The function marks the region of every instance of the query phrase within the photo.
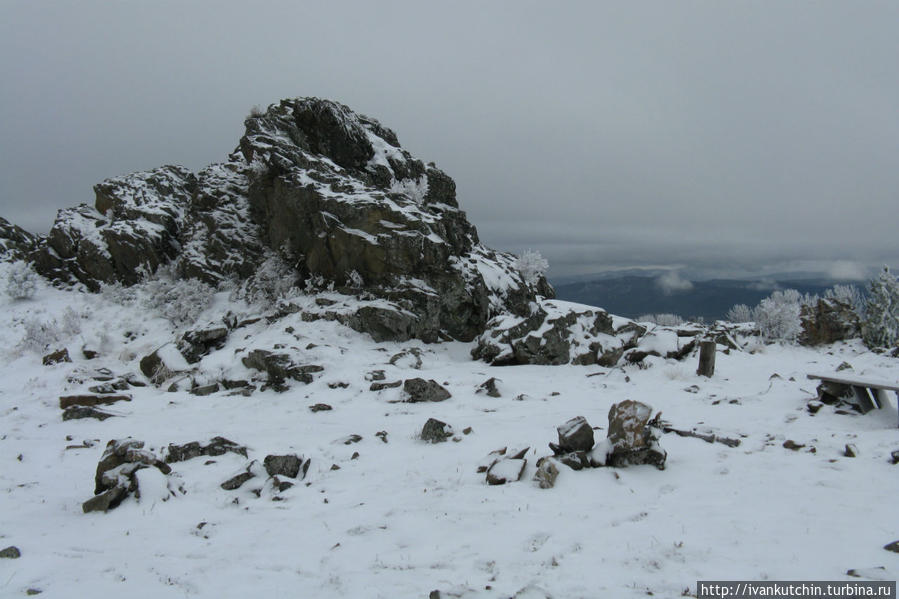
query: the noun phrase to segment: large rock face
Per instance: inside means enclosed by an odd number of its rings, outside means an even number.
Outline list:
[[[61,210],[48,237],[39,240],[30,257],[41,274],[66,282],[80,282],[95,291],[104,283],[135,284],[143,274],[171,262],[179,275],[213,283],[228,278],[251,279],[265,258],[276,254],[295,268],[297,279],[333,283],[384,301],[346,320],[349,325],[383,339],[472,339],[483,331],[489,318],[506,311],[526,317],[537,295],[553,296],[544,278],[528,283],[516,269],[514,256],[490,250],[479,243],[477,232],[457,205],[454,180],[432,164],[425,164],[401,148],[396,134],[373,119],[355,113],[340,103],[312,98],[285,100],[248,119],[238,149],[226,162],[212,165],[197,174],[173,165],[111,179],[95,186],[96,204]]]

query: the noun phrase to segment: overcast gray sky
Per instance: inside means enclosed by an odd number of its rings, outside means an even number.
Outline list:
[[[174,162],[196,170],[221,159],[237,145],[248,110],[288,97],[312,95],[336,99],[396,130],[403,146],[425,161],[434,161],[456,179],[461,204],[487,244],[504,250],[538,249],[549,259],[553,276],[593,272],[616,266],[658,265],[736,273],[790,267],[851,272],[885,262],[899,266],[899,3],[891,1],[818,1],[422,2],[79,1],[0,0],[0,215],[34,232],[48,231],[57,208],[93,202],[92,185],[108,177]]]

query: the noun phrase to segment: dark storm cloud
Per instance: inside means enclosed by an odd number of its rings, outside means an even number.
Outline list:
[[[539,249],[550,261],[554,275],[593,271],[607,267],[649,264],[737,271],[786,265],[822,268],[898,260],[899,247],[894,218],[899,192],[899,83],[894,66],[899,52],[899,5],[891,2],[573,2],[369,3],[219,2],[3,2],[0,12],[0,215],[35,231],[46,231],[57,208],[92,201],[91,185],[107,177],[174,162],[196,169],[223,158],[237,143],[249,107],[296,95],[331,96],[394,127],[405,147],[424,160],[434,160],[456,179],[461,203],[487,243],[506,250]]]

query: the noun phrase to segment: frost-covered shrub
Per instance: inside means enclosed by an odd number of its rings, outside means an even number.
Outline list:
[[[39,279],[39,275],[35,272],[29,264],[22,260],[6,265],[5,272],[5,292],[12,299],[16,300],[29,299],[33,297],[36,291]]]
[[[296,285],[296,274],[294,269],[277,254],[272,254],[262,262],[254,275],[247,280],[237,291],[237,297],[251,303],[255,303],[270,306],[290,294]]]
[[[685,323],[683,318],[675,314],[667,313],[661,313],[659,314],[646,314],[635,319],[640,322],[647,322],[662,326],[679,326]]]
[[[135,292],[142,306],[147,309],[157,313],[171,322],[174,326],[181,326],[193,323],[210,304],[215,291],[211,286],[197,279],[177,279],[172,267],[162,267],[156,273],[136,286]]]
[[[732,323],[742,323],[751,322],[753,319],[752,309],[746,304],[736,304],[730,308],[725,316],[726,320]]]
[[[48,350],[68,339],[81,333],[81,318],[71,307],[67,307],[63,313],[60,320],[53,318],[42,318],[38,315],[28,317],[21,322],[24,330],[23,336],[17,345],[18,350],[40,353]]]
[[[880,275],[869,283],[865,314],[862,324],[862,339],[869,348],[886,347],[891,347],[899,341],[899,282],[890,272],[886,265]]]
[[[536,284],[540,277],[544,275],[549,267],[548,261],[541,255],[539,251],[527,249],[516,260],[514,266],[521,274],[525,281],[531,284]]]
[[[801,331],[800,310],[804,298],[796,289],[788,289],[782,291],[778,290],[773,292],[768,298],[763,299],[753,311],[753,319],[756,323],[762,336],[768,340],[779,340],[791,342],[796,340]]]
[[[859,288],[853,285],[840,285],[838,284],[825,291],[824,296],[827,299],[834,299],[847,304],[852,308],[859,317],[863,317],[865,310],[866,299]]]

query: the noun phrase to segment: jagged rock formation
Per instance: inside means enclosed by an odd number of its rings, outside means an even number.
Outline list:
[[[834,342],[860,337],[860,322],[857,313],[848,303],[836,299],[824,298],[818,300],[814,306],[808,305],[802,305],[800,311],[802,331],[799,338],[801,344],[811,346],[834,343]]]
[[[395,132],[337,102],[312,98],[285,100],[247,118],[239,147],[226,162],[212,165],[197,174],[172,165],[111,179],[95,186],[95,204],[61,210],[48,236],[35,240],[4,224],[0,234],[22,254],[28,253],[39,272],[58,281],[79,282],[96,291],[105,283],[133,284],[167,263],[180,275],[212,283],[231,278],[250,280],[265,259],[277,255],[293,269],[296,281],[332,282],[340,289],[382,300],[341,319],[354,328],[371,333],[376,339],[471,340],[483,331],[489,318],[506,311],[526,317],[537,295],[552,297],[553,291],[544,278],[529,283],[516,269],[514,256],[493,251],[479,243],[477,232],[459,208],[453,180],[433,164],[425,164],[401,148]]]
[[[37,242],[37,238],[21,228],[0,217],[0,261],[9,261],[22,259],[32,251]]]

